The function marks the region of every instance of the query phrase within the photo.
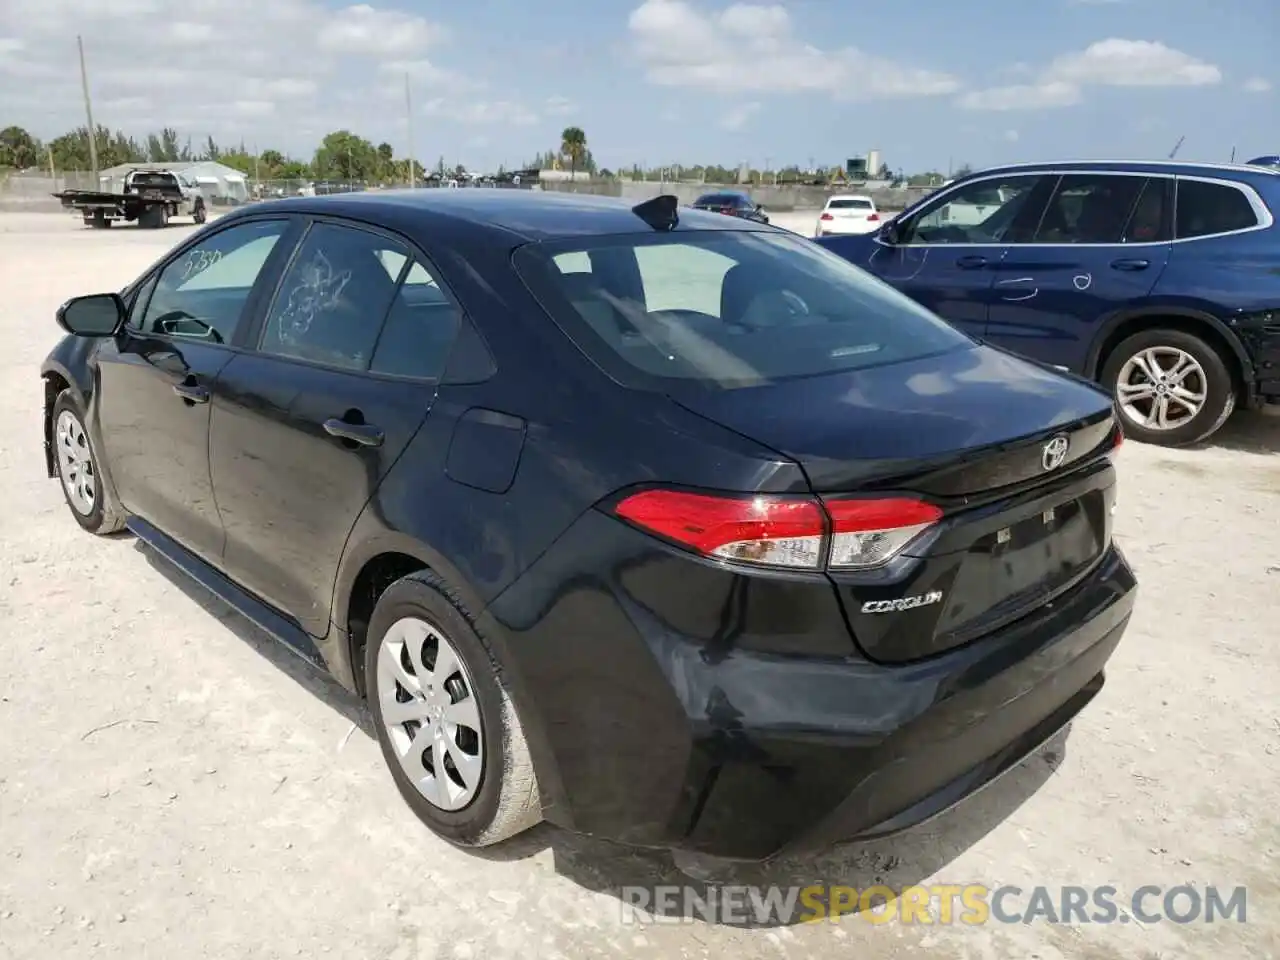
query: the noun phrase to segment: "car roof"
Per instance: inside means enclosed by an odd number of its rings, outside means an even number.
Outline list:
[[[1234,179],[1280,176],[1280,171],[1265,167],[1236,163],[1221,163],[1166,160],[1110,160],[1092,159],[1033,162],[1004,165],[977,171],[963,178],[957,178],[955,183],[1007,173],[1032,173],[1037,171],[1074,172],[1114,171],[1188,176],[1219,177],[1234,174]]]
[[[245,214],[267,210],[322,216],[329,215],[364,221],[408,234],[423,230],[459,228],[486,235],[495,242],[517,243],[577,237],[652,233],[652,228],[633,211],[633,201],[583,194],[486,187],[459,189],[429,188],[367,191],[314,197],[291,197],[267,200],[240,209]],[[676,230],[770,230],[767,226],[683,207]]]

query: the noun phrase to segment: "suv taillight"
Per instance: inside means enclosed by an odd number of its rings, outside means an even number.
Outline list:
[[[878,213],[871,213],[865,218],[869,221],[879,221],[880,217]]]
[[[831,213],[827,212],[821,213],[820,220],[823,221],[833,221],[834,217]]]
[[[652,488],[626,497],[613,509],[618,518],[704,556],[748,564],[797,569],[866,569],[883,565],[943,516],[940,508],[916,499],[895,497],[819,500],[808,497],[712,495]]]

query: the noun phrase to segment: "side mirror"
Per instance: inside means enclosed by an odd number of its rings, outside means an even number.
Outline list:
[[[94,337],[115,336],[127,320],[127,310],[121,297],[116,293],[104,293],[73,298],[59,307],[56,316],[57,323],[67,332],[77,336]]]
[[[880,230],[879,237],[882,243],[891,246],[898,245],[902,239],[902,230],[898,219],[887,221]]]

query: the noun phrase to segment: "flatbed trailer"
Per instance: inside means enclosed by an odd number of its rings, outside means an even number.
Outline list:
[[[186,192],[174,174],[166,172],[134,171],[127,175],[123,193],[69,189],[52,195],[60,200],[63,207],[80,213],[86,225],[97,228],[108,228],[116,221],[136,222],[143,228],[163,228],[174,217],[190,216],[197,225],[207,220],[207,209],[203,196]]]

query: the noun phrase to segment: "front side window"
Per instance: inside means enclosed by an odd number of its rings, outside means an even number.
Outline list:
[[[796,237],[745,232],[691,232],[529,244],[517,250],[514,263],[523,279],[562,329],[580,348],[626,384],[659,390],[680,383],[729,389],[789,378],[819,375],[891,363],[973,346],[974,342],[899,292],[810,241]],[[575,270],[584,261],[594,269]]]
[[[289,224],[284,219],[239,224],[205,237],[199,244],[184,251],[162,269],[149,300],[140,296],[135,306],[136,326],[143,333],[197,339],[213,343],[230,343],[243,320],[244,311],[251,292],[269,256]]]
[[[1176,238],[1183,239],[1221,234],[1248,229],[1258,225],[1258,216],[1246,194],[1239,188],[1225,184],[1185,179],[1179,179],[1177,186],[1176,215]]]
[[[411,255],[403,245],[372,232],[321,222],[310,228],[281,282],[264,325],[260,347],[263,352],[354,370],[368,370],[383,322],[396,295],[398,276],[393,276],[386,261],[406,263]]]
[[[1023,174],[981,181],[965,185],[947,195],[941,202],[923,209],[906,223],[902,239],[906,243],[954,244],[995,243],[1005,241],[1013,223],[1042,177],[1038,175]]]
[[[1031,242],[1045,244],[1112,244],[1121,242],[1125,228],[1141,194],[1146,181],[1144,177],[1088,173],[1062,176],[1042,215]]]

